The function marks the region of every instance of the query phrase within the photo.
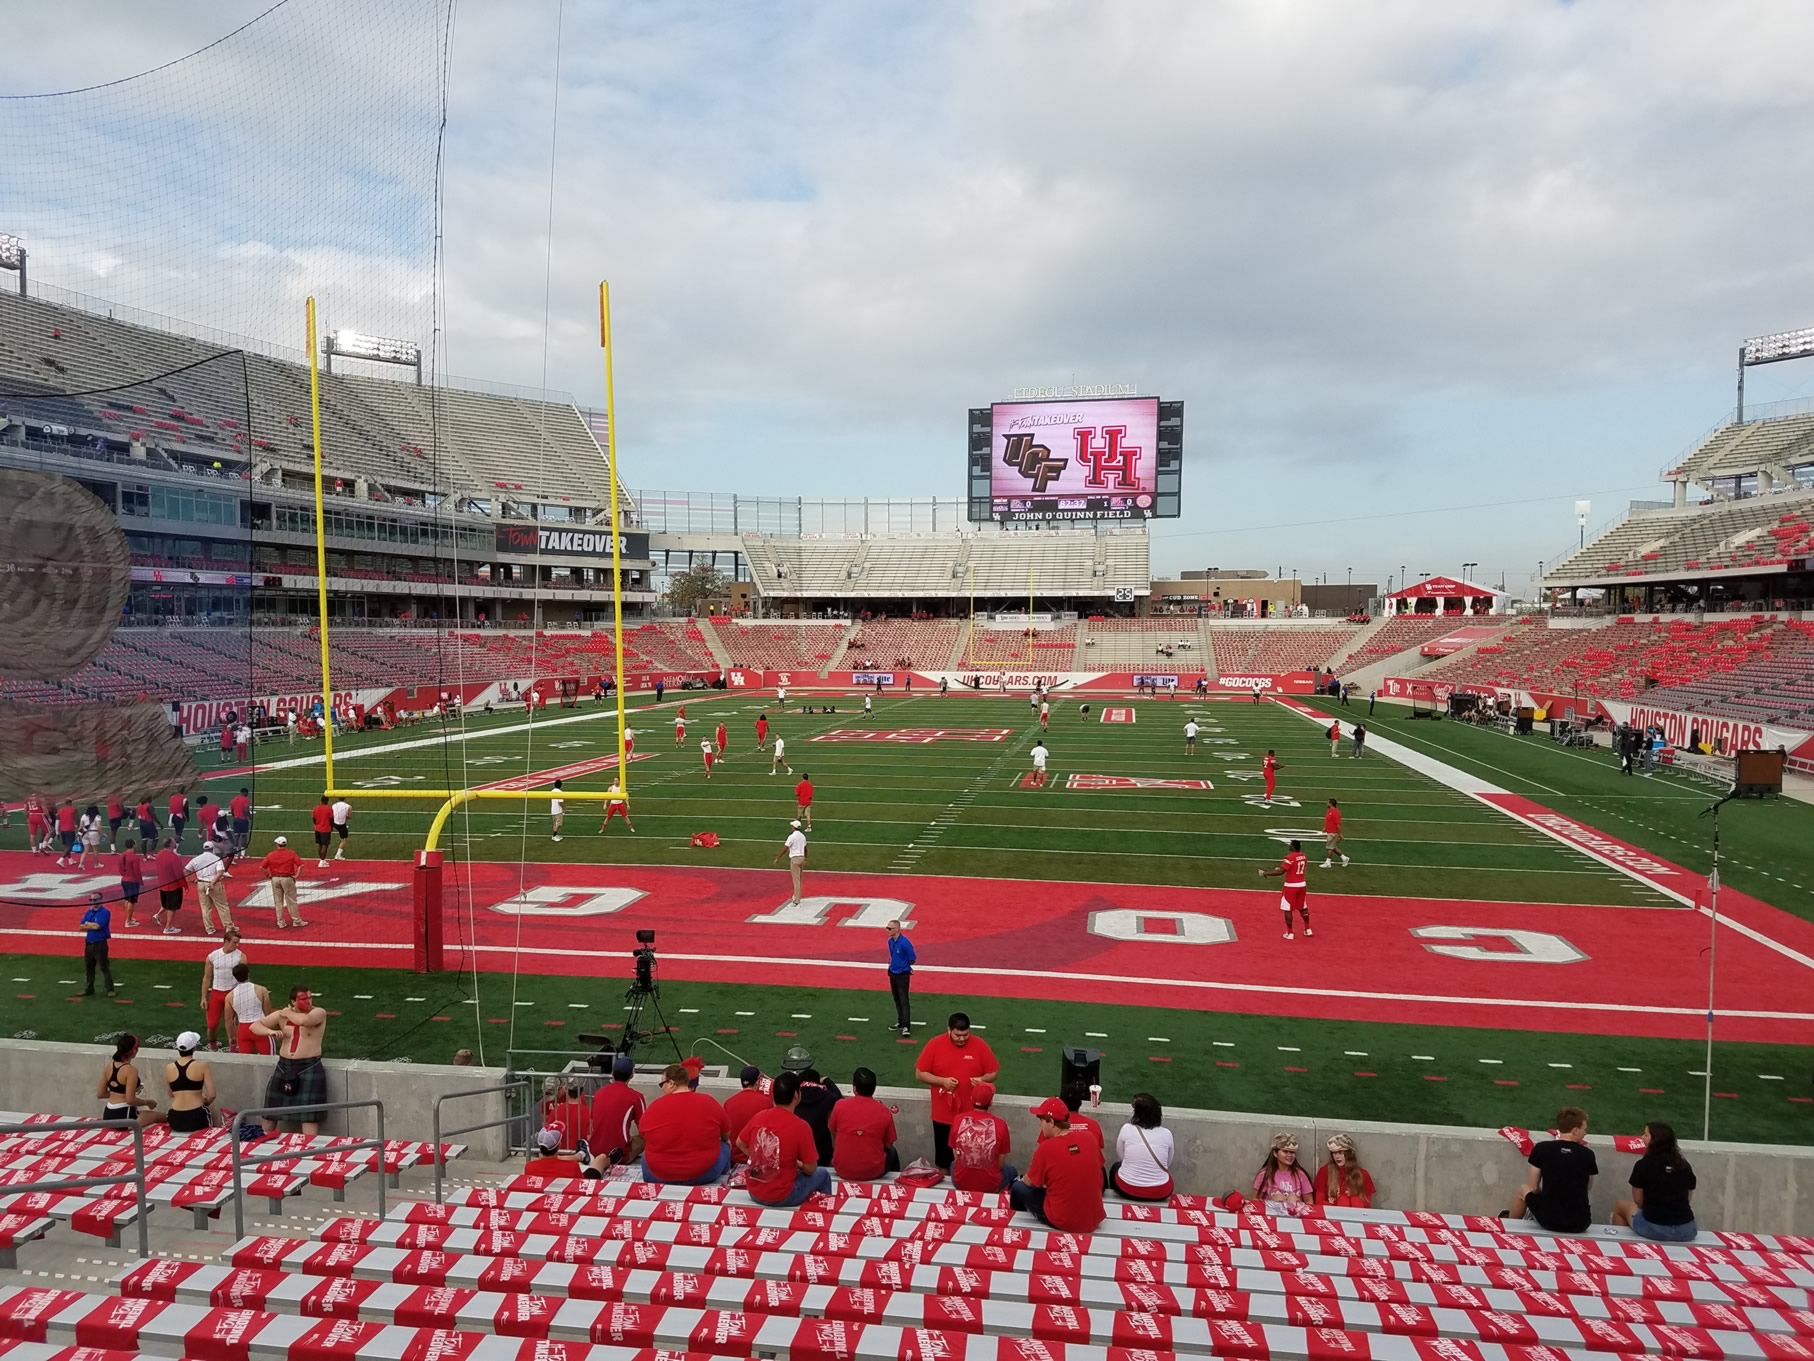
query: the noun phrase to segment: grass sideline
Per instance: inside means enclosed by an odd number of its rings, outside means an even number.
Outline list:
[[[744,1058],[774,1072],[789,1045],[807,1044],[824,1071],[843,1082],[856,1065],[873,1067],[885,1085],[911,1087],[918,1048],[952,1010],[967,1009],[1002,1063],[1002,1089],[1032,1095],[1056,1090],[1060,1047],[1075,1043],[1102,1050],[1105,1090],[1116,1101],[1145,1089],[1169,1105],[1316,1118],[1325,1123],[1359,1120],[1404,1121],[1492,1128],[1508,1123],[1541,1128],[1563,1104],[1584,1104],[1601,1130],[1636,1133],[1646,1119],[1667,1119],[1685,1133],[1701,1129],[1701,1046],[1689,1042],[1355,1022],[1320,1022],[1152,1007],[1092,1006],[1017,1000],[1011,1004],[930,992],[915,998],[916,1033],[910,1042],[895,1035],[886,991],[670,982],[661,1003],[680,1049],[736,1066]],[[581,1053],[577,1033],[622,1025],[622,981],[486,973],[426,978],[385,969],[267,969],[274,988],[305,980],[329,1012],[329,1056],[447,1062],[459,1047],[483,1048],[488,1063],[500,1064],[507,1046],[515,1068],[551,1072]],[[119,962],[120,998],[78,998],[79,959],[3,956],[10,987],[0,998],[0,1033],[98,1043],[130,1028],[150,1047],[165,1045],[183,1028],[200,1028],[199,967],[190,963]],[[1721,1095],[1713,1104],[1715,1138],[1756,1142],[1805,1143],[1814,1107],[1807,1100],[1806,1050],[1790,1046],[1716,1045]],[[89,1089],[85,1071],[63,1103],[75,1110]],[[638,1051],[647,1060],[673,1053],[658,1038]]]

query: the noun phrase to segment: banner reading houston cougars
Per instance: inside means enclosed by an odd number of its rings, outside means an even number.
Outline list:
[[[1133,518],[1151,514],[1155,498],[1159,402],[1156,398],[994,403],[991,421],[991,498],[994,515],[1011,519],[1024,517]]]

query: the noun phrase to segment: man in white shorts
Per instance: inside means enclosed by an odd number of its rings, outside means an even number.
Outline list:
[[[866,718],[872,716],[873,712],[873,695],[869,692],[865,692],[864,697],[864,714]]]
[[[785,739],[777,734],[774,739],[773,756],[771,767],[771,776],[776,774],[784,765],[789,775],[793,773],[790,765],[785,762]]]
[[[1043,787],[1047,779],[1047,764],[1049,752],[1043,741],[1038,741],[1031,750],[1033,783],[1038,787]]]
[[[787,701],[787,691],[785,686],[779,686],[777,689],[777,700],[778,706],[784,713]]]
[[[1198,725],[1194,719],[1188,719],[1184,727],[1184,734],[1186,746],[1185,751],[1187,756],[1193,755],[1199,731]]]
[[[564,820],[564,796],[562,782],[557,780],[552,783],[550,803],[551,837],[553,842],[558,843],[562,840],[561,833]]]
[[[352,810],[349,802],[342,798],[331,804],[331,820],[338,842],[333,859],[338,860],[344,859],[344,852],[350,832],[350,815]]]
[[[674,722],[674,744],[677,748],[683,745],[686,735],[686,720],[684,707],[677,712]]]

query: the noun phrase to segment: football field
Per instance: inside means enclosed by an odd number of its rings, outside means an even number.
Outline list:
[[[1052,1088],[1062,1044],[1102,1049],[1106,1086],[1179,1104],[1321,1116],[1543,1126],[1564,1101],[1588,1105],[1600,1127],[1627,1133],[1652,1115],[1700,1132],[1711,944],[1715,957],[1714,1137],[1802,1141],[1811,1119],[1806,1048],[1814,1039],[1814,819],[1800,803],[1752,801],[1727,807],[1721,929],[1705,913],[1705,791],[1673,776],[1621,778],[1606,757],[1381,710],[1367,755],[1353,756],[1348,708],[1335,754],[1310,706],[1240,698],[1053,701],[1046,783],[1028,780],[1039,723],[1024,696],[880,696],[789,696],[728,691],[633,703],[632,821],[600,829],[597,805],[569,801],[561,841],[552,840],[547,797],[465,804],[447,824],[447,974],[412,974],[409,866],[439,799],[350,797],[355,809],[346,860],[304,870],[306,930],[279,933],[252,869],[236,874],[230,895],[267,984],[305,975],[336,1012],[334,1051],[441,1061],[460,1046],[537,1068],[620,1024],[635,929],[657,930],[665,1017],[679,1046],[773,1065],[788,1044],[807,1042],[834,1074],[866,1062],[887,1081],[909,1082],[915,1048],[953,1006],[968,1010],[1000,1057],[1009,1091]],[[202,948],[191,905],[185,938],[119,930],[114,952],[125,985],[107,1013],[68,987],[68,905],[116,878],[29,862],[16,824],[1,855],[11,987],[0,999],[0,1031],[86,1039],[129,1022],[147,1035],[180,1029]],[[352,792],[502,786],[603,790],[615,772],[615,709],[547,710],[362,735],[337,743],[337,783]],[[306,852],[324,775],[318,746],[260,747],[255,772],[222,767],[199,788],[220,798],[251,788],[260,853],[278,833]],[[898,915],[919,949],[914,1038],[893,1033],[881,927]],[[1295,836],[1309,853],[1313,936],[1283,941],[1274,868]],[[816,789],[802,903],[775,862],[805,773]],[[1324,809],[1339,800],[1350,865],[1321,869]],[[786,771],[755,746],[760,715],[787,744]],[[723,722],[728,749],[707,780],[698,743]],[[1270,805],[1259,772],[1269,749],[1281,765]]]

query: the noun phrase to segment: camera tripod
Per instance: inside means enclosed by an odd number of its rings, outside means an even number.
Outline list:
[[[645,985],[638,981],[632,983],[625,992],[626,1013],[623,1030],[617,1046],[617,1053],[633,1056],[636,1046],[642,1042],[665,1034],[673,1047],[676,1062],[683,1057],[673,1032],[667,1023],[660,1007],[658,984]],[[643,1029],[645,1010],[652,1010],[659,1029]]]

